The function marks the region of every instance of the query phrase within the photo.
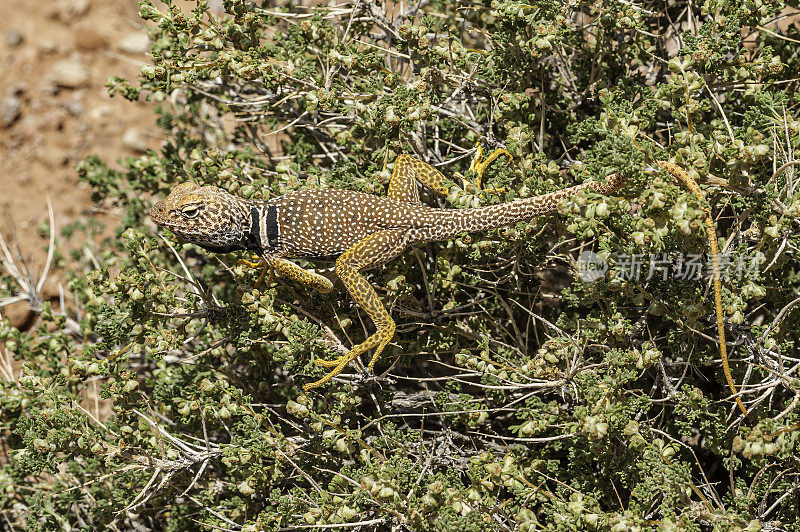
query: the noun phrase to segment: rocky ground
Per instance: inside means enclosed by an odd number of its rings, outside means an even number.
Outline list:
[[[103,84],[113,74],[135,80],[141,64],[148,62],[149,39],[137,16],[138,6],[136,0],[2,0],[3,14],[0,24],[0,233],[9,244],[18,241],[23,256],[40,272],[44,262],[46,239],[36,234],[36,227],[47,220],[47,196],[52,200],[57,228],[100,210],[91,202],[89,186],[78,182],[75,166],[89,154],[96,154],[109,162],[159,146],[161,139],[150,104],[143,101],[132,103],[120,97],[110,98]],[[57,295],[58,274],[45,287],[44,298]],[[103,211],[102,216],[113,217],[116,213]],[[14,308],[6,308],[10,318]]]

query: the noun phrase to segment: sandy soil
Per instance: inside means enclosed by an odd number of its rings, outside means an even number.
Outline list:
[[[23,254],[41,269],[47,241],[36,234],[36,227],[47,220],[46,196],[52,199],[57,229],[98,209],[90,200],[90,188],[77,180],[76,165],[89,154],[96,154],[112,164],[119,158],[160,146],[161,139],[150,104],[143,101],[132,103],[119,96],[110,98],[104,85],[112,74],[134,80],[142,63],[148,62],[146,34],[138,18],[136,0],[0,0],[4,8],[0,28],[0,232],[8,243],[18,239]],[[50,293],[42,294],[48,299],[58,283],[48,283]],[[103,213],[107,218],[117,213]]]

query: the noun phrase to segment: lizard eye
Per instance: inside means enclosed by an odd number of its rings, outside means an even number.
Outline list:
[[[195,218],[199,214],[203,207],[199,205],[194,205],[187,207],[183,208],[180,212],[186,218],[190,219]]]

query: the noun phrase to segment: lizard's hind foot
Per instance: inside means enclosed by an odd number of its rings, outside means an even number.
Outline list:
[[[484,159],[483,156],[483,148],[479,142],[476,146],[476,152],[471,162],[469,170],[473,171],[476,175],[472,185],[479,190],[481,195],[484,193],[503,193],[507,191],[506,187],[496,188],[490,188],[481,190],[484,173],[491,163],[495,161],[499,156],[506,155],[513,163],[513,157],[506,149],[500,148],[497,149]],[[460,174],[456,174],[463,182],[468,181]]]

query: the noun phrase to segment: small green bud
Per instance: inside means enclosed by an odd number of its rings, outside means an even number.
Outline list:
[[[297,402],[290,400],[287,404],[286,408],[288,413],[296,417],[303,418],[309,416],[309,410],[306,406],[302,405]]]
[[[248,480],[245,480],[237,486],[238,491],[244,495],[249,496],[255,493],[255,489],[251,486]]]
[[[434,508],[439,504],[435,498],[429,494],[425,494],[421,500],[423,508],[427,509]]]
[[[484,467],[488,474],[492,477],[499,478],[502,473],[502,464],[497,462],[492,462],[494,463],[486,464]]]
[[[378,493],[378,497],[381,498],[385,499],[392,498],[396,494],[395,490],[388,486],[385,486],[380,489]]]

